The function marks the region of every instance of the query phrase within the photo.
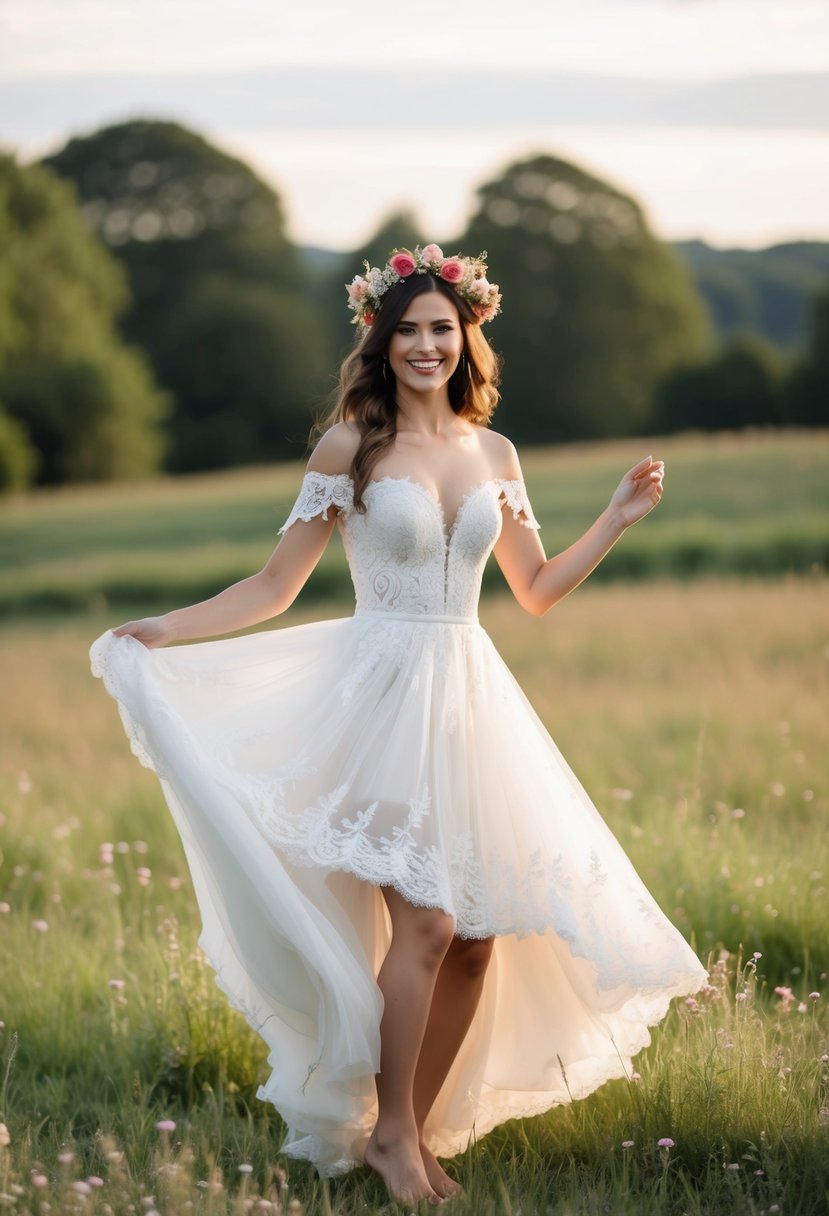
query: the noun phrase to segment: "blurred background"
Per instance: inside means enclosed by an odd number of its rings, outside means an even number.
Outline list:
[[[368,258],[376,263],[392,248],[435,239],[448,251],[487,252],[506,307],[488,335],[506,359],[498,425],[519,443],[538,444],[684,431],[826,425],[829,346],[829,8],[809,0],[590,0],[577,6],[518,0],[506,10],[470,3],[419,5],[416,21],[373,0],[354,8],[329,0],[291,6],[256,0],[236,4],[113,0],[6,0],[2,10],[0,239],[6,251],[0,287],[0,481],[4,489],[195,471],[299,456],[351,336],[343,286]]]

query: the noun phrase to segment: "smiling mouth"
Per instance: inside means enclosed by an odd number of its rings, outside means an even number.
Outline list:
[[[407,361],[414,370],[421,373],[428,373],[437,369],[442,363],[443,359],[435,359],[433,360],[411,360]]]

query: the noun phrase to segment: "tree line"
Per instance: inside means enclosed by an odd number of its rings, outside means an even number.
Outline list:
[[[363,249],[315,259],[291,243],[279,196],[246,165],[175,122],[132,121],[72,141],[39,164],[21,165],[12,154],[0,154],[0,239],[7,253],[0,268],[0,488],[145,476],[161,468],[177,473],[302,455],[311,421],[333,391],[337,363],[354,340],[343,289],[365,258],[377,265],[392,248],[432,240],[409,214],[392,215]],[[550,155],[516,161],[480,188],[465,232],[441,245],[469,253],[487,252],[493,276],[501,286],[507,308],[490,328],[492,344],[505,358],[498,422],[520,443],[540,443],[682,430],[774,425],[825,425],[829,420],[829,291],[816,293],[808,347],[793,357],[760,338],[736,333],[723,344],[688,263],[651,232],[638,202],[573,164]]]

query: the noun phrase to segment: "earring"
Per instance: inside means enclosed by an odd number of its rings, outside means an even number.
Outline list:
[[[460,362],[461,364],[461,372],[462,376],[467,377],[468,375],[468,367],[466,358],[465,353],[462,353]]]
[[[387,381],[387,377],[388,359],[384,357],[381,365],[382,369],[382,376],[385,382]]]

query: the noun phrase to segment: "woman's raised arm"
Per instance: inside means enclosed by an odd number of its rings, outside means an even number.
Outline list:
[[[607,506],[594,523],[572,546],[548,560],[537,533],[522,526],[506,512],[502,531],[494,550],[496,558],[516,599],[531,614],[541,616],[579,585],[596,567],[626,530],[651,510],[661,499],[664,464],[648,456],[625,474]]]

